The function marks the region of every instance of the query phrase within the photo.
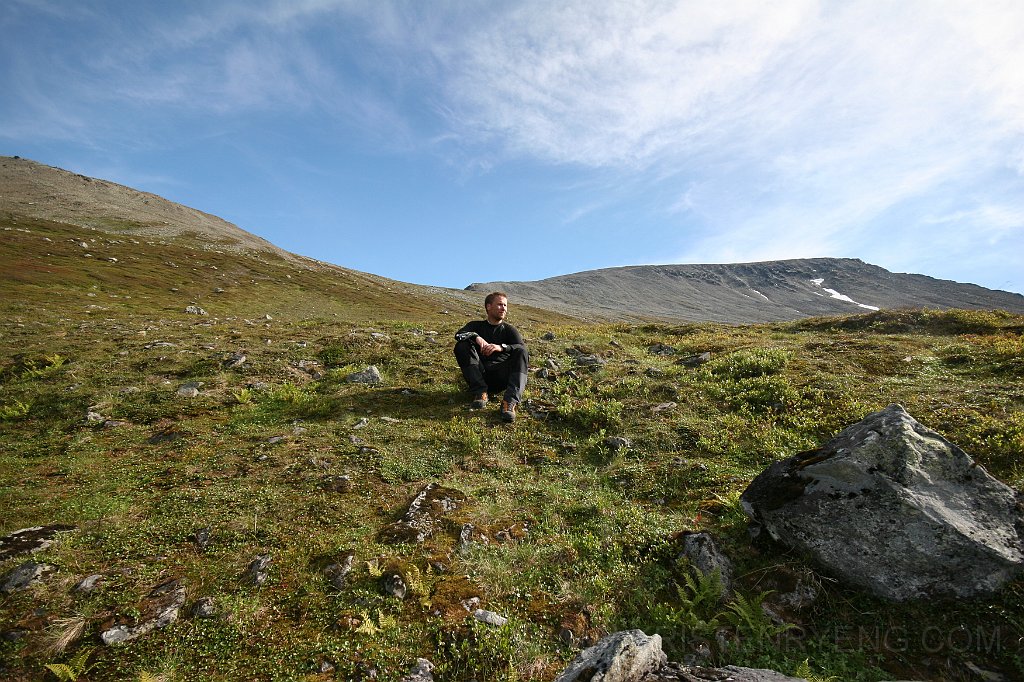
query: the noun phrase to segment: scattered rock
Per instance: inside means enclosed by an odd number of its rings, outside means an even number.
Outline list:
[[[325,476],[321,482],[321,488],[326,491],[340,493],[348,493],[352,491],[354,486],[351,477],[347,475],[339,475],[337,476]]]
[[[720,668],[692,667],[668,662],[661,645],[662,641],[659,635],[648,636],[639,629],[609,634],[593,646],[582,651],[557,678],[554,682],[806,682],[798,678],[793,678],[771,670],[728,666]]]
[[[214,618],[217,613],[215,599],[211,595],[198,599],[193,605],[190,612],[193,618],[204,619]]]
[[[210,543],[211,535],[211,530],[208,526],[195,531],[192,539],[197,548],[204,551]]]
[[[583,354],[575,356],[577,366],[582,367],[599,367],[608,363],[604,358],[592,354],[588,355],[581,355]]]
[[[401,678],[401,682],[433,682],[434,680],[432,673],[434,666],[428,659],[418,658],[414,667],[407,675]]]
[[[208,315],[207,311],[196,305],[190,305],[185,308],[185,313],[195,315],[204,316]]]
[[[617,451],[627,449],[632,445],[630,440],[628,438],[617,436],[611,436],[604,439],[604,444],[614,451]]]
[[[967,597],[991,593],[1024,570],[1024,518],[1021,513],[1024,496],[992,477],[963,451],[912,418],[900,405],[891,405],[848,428],[821,448],[774,464],[756,478],[740,498],[747,514],[775,540],[809,554],[828,571],[846,582],[887,599],[902,600],[928,596]]]
[[[655,405],[651,408],[652,412],[658,413],[674,409],[678,406],[676,402],[666,402]]]
[[[242,367],[247,360],[247,356],[241,352],[233,352],[223,362],[224,367],[230,369]]]
[[[556,340],[556,335],[552,332],[548,332],[544,333],[541,337],[542,340],[548,341],[552,341]]]
[[[9,593],[21,591],[38,582],[57,570],[55,566],[39,563],[30,560],[23,563],[5,574],[0,580],[0,592]]]
[[[111,429],[123,427],[128,425],[128,422],[117,420],[108,420],[103,421],[102,428],[107,429]]]
[[[23,554],[35,553],[49,548],[56,539],[57,533],[75,529],[75,526],[58,524],[53,525],[29,527],[15,531],[0,539],[0,561],[4,561],[9,558]]]
[[[727,599],[732,593],[732,580],[733,568],[732,563],[729,559],[721,550],[710,533],[704,532],[689,532],[682,535],[683,547],[680,557],[686,557],[691,568],[705,576],[717,570],[720,577],[722,588],[722,600]]]
[[[682,358],[676,361],[676,364],[688,367],[696,367],[710,362],[712,356],[710,352],[702,352],[702,353],[690,355]]]
[[[104,422],[106,419],[103,415],[97,412],[90,409],[86,412],[85,421],[92,424]]]
[[[283,436],[274,436],[267,439],[268,444],[277,444],[283,442],[286,438]]]
[[[258,586],[264,584],[269,576],[269,572],[268,568],[272,558],[270,553],[265,553],[256,556],[251,562],[243,574],[242,578],[243,582]]]
[[[389,570],[384,573],[381,578],[381,583],[383,591],[387,594],[403,601],[408,591],[408,587],[404,578],[401,573],[395,570]]]
[[[380,533],[381,538],[389,542],[404,542],[416,544],[422,543],[434,533],[440,519],[445,515],[457,509],[466,499],[464,494],[460,491],[431,482],[418,493],[401,519],[385,527]]]
[[[80,593],[87,594],[93,592],[97,588],[98,584],[104,577],[100,574],[93,574],[81,580],[74,586],[73,591]]]
[[[501,627],[505,625],[508,619],[494,612],[481,609],[476,609],[472,615],[476,620],[492,627]]]
[[[186,594],[185,588],[179,580],[173,579],[160,584],[153,588],[139,608],[140,616],[127,622],[107,626],[101,631],[100,636],[105,645],[113,645],[136,639],[156,629],[162,628],[176,621],[185,602]]]
[[[674,355],[677,351],[674,347],[661,343],[657,343],[648,347],[648,353],[653,355],[664,356],[669,356]]]
[[[380,384],[383,380],[379,371],[376,367],[371,365],[362,371],[353,373],[346,377],[346,381],[353,383],[372,384]]]
[[[324,574],[330,584],[336,589],[340,590],[345,586],[347,575],[351,572],[354,558],[354,552],[350,551],[343,554],[337,562],[331,563],[325,567]]]
[[[560,364],[554,359],[549,357],[545,361],[545,365],[547,369],[551,370],[556,372],[560,370],[561,368]]]
[[[594,645],[580,652],[565,670],[556,678],[555,682],[638,682],[666,664],[667,658],[662,650],[661,637],[657,634],[649,636],[639,630],[631,630],[611,634],[603,638]]]
[[[361,429],[365,427],[369,424],[369,419],[363,416],[357,423],[352,426],[353,429]]]
[[[177,389],[177,396],[187,398],[192,398],[199,395],[199,389],[202,385],[203,382],[187,382]]]
[[[187,435],[185,432],[177,430],[174,426],[169,426],[152,435],[147,441],[148,444],[159,444],[169,442],[173,442],[185,437]]]

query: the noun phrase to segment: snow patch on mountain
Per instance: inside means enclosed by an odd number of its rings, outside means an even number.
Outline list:
[[[848,302],[863,308],[874,311],[879,310],[879,307],[869,305],[860,303],[845,295],[844,295],[837,291],[823,286],[824,282],[824,278],[818,278],[810,280],[810,281],[823,289],[823,291],[829,294],[831,298]]]

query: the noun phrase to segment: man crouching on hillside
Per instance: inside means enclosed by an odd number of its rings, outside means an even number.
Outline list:
[[[516,419],[516,409],[526,385],[528,368],[528,351],[519,331],[505,321],[508,308],[507,295],[501,292],[493,292],[485,297],[486,320],[471,321],[456,333],[455,356],[474,398],[473,407],[479,409],[485,407],[489,398],[488,391],[495,393],[505,390],[501,406],[502,419],[510,423]]]

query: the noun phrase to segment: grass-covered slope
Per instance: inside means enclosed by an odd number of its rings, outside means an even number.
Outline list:
[[[871,411],[895,402],[963,448],[998,478],[1019,488],[1024,484],[1024,317],[988,312],[901,312],[758,326],[581,325],[537,311],[512,310],[539,368],[554,360],[554,379],[531,378],[523,416],[514,425],[502,425],[495,410],[470,411],[451,353],[451,335],[480,306],[451,296],[338,269],[298,269],[290,263],[191,249],[184,243],[136,244],[97,234],[83,248],[81,228],[39,221],[2,232],[4,314],[0,329],[0,535],[31,525],[70,524],[52,547],[32,557],[58,570],[38,586],[0,597],[0,678],[15,680],[55,679],[46,664],[88,668],[79,680],[400,679],[420,655],[435,663],[437,680],[551,680],[586,640],[628,626],[662,634],[669,654],[681,658],[706,638],[719,662],[809,671],[845,679],[970,679],[967,664],[1024,677],[1024,582],[1017,581],[989,600],[891,605],[848,590],[781,549],[750,544],[737,496],[768,463],[817,446]],[[143,616],[152,587],[179,578],[187,591],[187,606],[211,596],[213,618],[188,617],[120,646],[102,646],[98,632]],[[681,530],[713,531],[738,565],[738,597],[719,606],[678,560]],[[423,544],[397,542],[388,529],[431,481],[462,493]],[[757,607],[763,592],[801,573],[819,587],[815,605],[793,617],[802,628],[782,637]],[[354,567],[341,588],[331,585],[323,570],[352,552]],[[251,561],[264,553],[271,557],[267,582],[253,586],[242,576]],[[397,571],[409,586],[405,600],[384,594],[380,578]],[[348,383],[347,376],[372,364],[382,371],[382,386]],[[466,607],[494,611],[510,620],[497,629],[473,620]],[[573,367],[575,351],[600,355],[607,362],[595,371]],[[694,369],[675,363],[679,356],[708,351],[712,361]],[[93,573],[103,576],[93,592],[76,592],[75,584]],[[649,347],[660,342],[678,350],[673,356],[651,354]],[[177,395],[187,383],[199,384],[197,397]],[[4,573],[26,560],[18,556],[0,564]],[[184,313],[190,303],[206,309],[207,317]],[[630,445],[615,449],[605,440],[624,436]],[[238,367],[225,366],[237,352],[248,358]]]

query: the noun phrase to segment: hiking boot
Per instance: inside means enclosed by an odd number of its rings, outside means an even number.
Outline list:
[[[503,399],[501,407],[501,417],[506,422],[513,422],[516,418],[516,403],[511,403]]]
[[[470,406],[474,409],[483,409],[486,405],[488,401],[488,396],[487,392],[480,392],[474,400]]]

